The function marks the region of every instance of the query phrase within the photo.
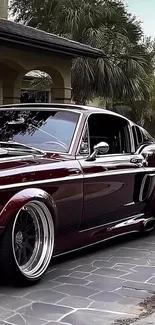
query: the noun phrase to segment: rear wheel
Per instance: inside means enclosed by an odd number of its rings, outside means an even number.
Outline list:
[[[0,271],[2,274],[3,278],[10,280],[16,284],[33,283],[37,281],[43,276],[47,269],[49,265],[52,256],[54,244],[54,226],[50,211],[44,203],[36,200],[31,201],[24,206],[19,211],[13,221],[10,223],[3,236],[0,248],[0,262],[1,264]]]

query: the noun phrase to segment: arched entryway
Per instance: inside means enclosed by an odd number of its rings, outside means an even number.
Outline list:
[[[30,76],[32,76],[33,71],[39,71],[43,78],[43,74],[48,77],[52,81],[47,90],[48,94],[47,102],[57,102],[66,103],[71,101],[71,60],[65,60],[61,58],[57,58],[46,55],[39,56],[39,53],[33,53],[28,57],[22,53],[16,50],[14,50],[12,54],[12,61],[9,57],[9,51],[8,54],[8,58],[1,57],[3,53],[0,53],[0,104],[21,103],[21,92],[24,87],[24,83],[28,83],[28,79],[26,82],[26,77],[29,77],[29,87],[32,81],[32,77],[30,82]]]
[[[26,102],[61,102],[70,102],[71,100],[71,87],[65,87],[65,81],[67,84],[67,81],[57,69],[49,67],[38,67],[26,73],[22,79],[21,84],[21,100],[23,103]]]
[[[53,81],[51,76],[45,72],[40,70],[34,70],[29,72],[24,76],[24,77],[22,81],[21,88],[21,103],[39,103],[39,102],[43,103],[47,103],[51,102],[51,90],[53,86]]]

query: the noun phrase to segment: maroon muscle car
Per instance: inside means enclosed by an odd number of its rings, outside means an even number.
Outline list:
[[[0,237],[0,276],[18,283],[33,283],[39,280],[48,268],[51,257],[91,245],[126,233],[151,231],[155,225],[155,141],[148,132],[124,117],[104,109],[66,104],[55,104],[26,104],[1,106],[0,113]]]

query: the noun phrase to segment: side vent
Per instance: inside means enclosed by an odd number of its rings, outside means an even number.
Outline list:
[[[144,176],[141,184],[139,195],[139,201],[142,202],[148,199],[151,195],[155,186],[155,174],[148,174]]]

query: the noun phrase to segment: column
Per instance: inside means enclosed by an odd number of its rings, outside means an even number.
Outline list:
[[[68,87],[64,88],[52,88],[51,93],[52,100],[53,102],[66,103],[70,103],[71,101],[71,92],[72,88]]]
[[[0,0],[0,18],[2,18],[7,19],[8,17],[8,0]]]
[[[6,83],[3,88],[3,104],[16,104],[20,103],[21,93],[21,88],[20,86],[18,87],[13,84],[9,84],[9,82],[6,86]]]

